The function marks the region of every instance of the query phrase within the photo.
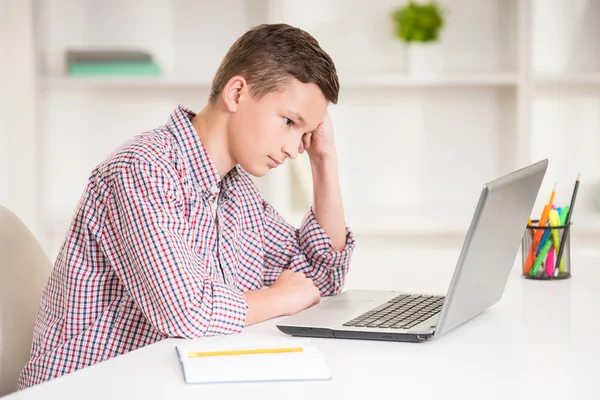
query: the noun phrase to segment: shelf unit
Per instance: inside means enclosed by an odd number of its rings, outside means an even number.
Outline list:
[[[56,253],[90,170],[114,148],[138,132],[161,125],[177,103],[199,110],[207,97],[213,72],[231,43],[248,28],[262,22],[286,22],[310,31],[336,62],[341,82],[340,103],[330,108],[340,155],[340,175],[347,221],[358,236],[398,235],[457,236],[465,234],[483,182],[548,156],[551,165],[534,212],[538,211],[555,181],[559,182],[558,202],[565,203],[579,170],[584,178],[579,193],[576,234],[600,235],[600,212],[596,200],[600,194],[600,164],[592,149],[600,148],[598,136],[600,108],[600,47],[594,40],[595,24],[570,22],[563,32],[549,29],[548,24],[561,18],[600,18],[599,6],[591,0],[574,0],[575,16],[565,15],[562,0],[443,0],[450,12],[441,45],[445,67],[438,76],[418,76],[402,73],[407,61],[406,49],[392,36],[389,12],[400,1],[355,1],[235,0],[226,4],[206,1],[156,0],[155,7],[141,7],[141,0],[123,2],[116,0],[39,0],[36,22],[39,66],[38,93],[38,149],[40,161],[37,187],[42,242],[52,258]],[[63,75],[62,55],[68,47],[105,46],[140,46],[151,50],[166,70],[164,78],[71,78]],[[311,196],[309,164],[306,159],[298,159],[255,181],[264,195],[289,221],[297,225],[309,205]],[[583,61],[565,63],[555,57],[570,58],[569,45],[579,45],[574,57]],[[578,140],[568,141],[573,115],[585,122],[575,123]],[[561,143],[561,151],[546,144],[549,136]],[[133,15],[137,23],[135,33],[128,26]],[[565,147],[579,157],[568,157]]]
[[[192,90],[209,90],[211,83],[209,80],[203,80],[192,78],[187,78],[178,76],[170,77],[75,77],[55,76],[53,77],[44,77],[41,81],[41,85],[44,89],[51,90],[70,90],[93,89],[139,89]]]
[[[518,81],[516,74],[508,73],[502,73],[488,74],[481,73],[477,74],[450,74],[443,76],[422,76],[392,75],[380,74],[382,75],[372,75],[340,77],[340,85],[343,87],[380,89],[395,88],[426,88],[430,87],[434,88],[453,87],[457,88],[480,87],[513,87],[517,85]]]
[[[433,76],[413,77],[397,74],[381,74],[340,76],[340,86],[344,88],[386,89],[411,88],[436,88],[453,87],[457,88],[480,87],[515,87],[518,83],[517,75],[508,73],[500,73],[496,74],[475,74],[463,75],[457,74],[446,76]],[[75,77],[55,76],[42,78],[42,86],[47,89],[60,89],[64,90],[77,89],[109,89],[114,88],[129,89],[171,89],[204,90],[209,89],[211,84],[210,80],[202,80],[192,77],[173,76],[149,77]]]
[[[542,74],[535,77],[535,81],[536,85],[555,85],[568,86],[572,85],[583,86],[595,86],[600,85],[600,72],[596,73],[585,73],[563,74]]]

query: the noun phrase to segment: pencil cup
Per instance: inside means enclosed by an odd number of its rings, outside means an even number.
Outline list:
[[[527,225],[522,241],[522,273],[525,278],[541,280],[557,280],[570,278],[571,274],[570,243],[570,236],[569,231],[571,224],[558,226],[539,226],[538,221],[533,219],[532,223]]]

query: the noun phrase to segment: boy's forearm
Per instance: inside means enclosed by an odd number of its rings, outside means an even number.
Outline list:
[[[313,212],[319,224],[328,235],[332,241],[333,246],[336,251],[340,251],[344,249],[346,245],[346,229],[338,169],[338,162],[336,153],[325,156],[311,158],[311,164],[313,180],[314,193]]]
[[[260,290],[245,292],[244,296],[248,304],[248,313],[247,311],[245,326],[249,326],[261,322],[284,315],[284,312],[282,304],[279,300],[276,292],[269,288]]]

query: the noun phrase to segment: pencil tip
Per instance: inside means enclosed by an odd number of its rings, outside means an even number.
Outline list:
[[[557,181],[554,186],[553,191],[556,191],[557,185]]]
[[[579,172],[576,180],[579,181],[580,179],[580,174]]]

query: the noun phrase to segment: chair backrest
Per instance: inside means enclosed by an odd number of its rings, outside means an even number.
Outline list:
[[[0,396],[16,391],[19,374],[29,359],[30,355],[34,325],[42,292],[51,270],[52,265],[34,236],[15,214],[0,205]]]

